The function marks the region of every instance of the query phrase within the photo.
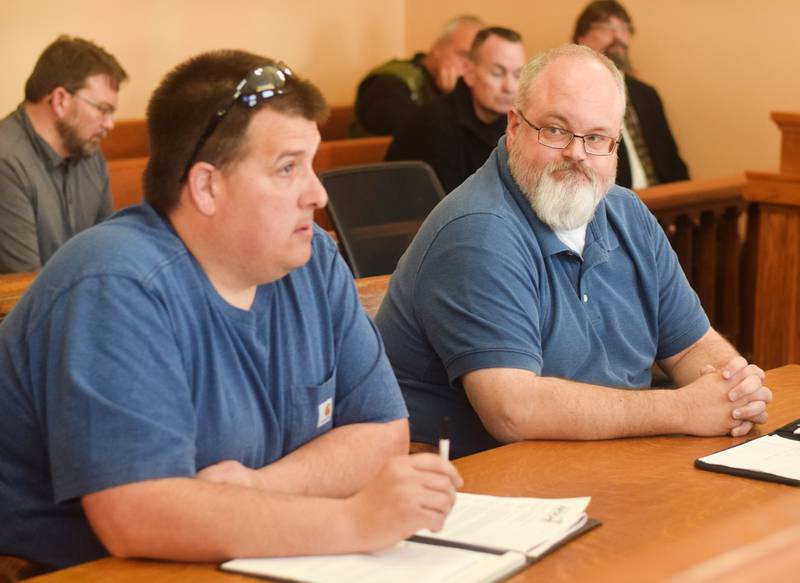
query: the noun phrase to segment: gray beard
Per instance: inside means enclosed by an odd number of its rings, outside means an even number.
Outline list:
[[[518,149],[511,148],[509,152],[509,170],[528,200],[533,210],[540,220],[555,230],[573,230],[590,222],[599,203],[613,184],[613,178],[604,179],[595,171],[584,164],[567,162],[554,162],[541,167],[525,166]],[[557,181],[552,178],[552,173],[557,171],[569,172],[569,175]],[[614,168],[610,176],[616,175]],[[587,183],[583,178],[589,179]]]

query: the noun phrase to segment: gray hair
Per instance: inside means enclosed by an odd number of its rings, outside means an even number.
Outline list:
[[[485,23],[478,16],[466,14],[455,17],[446,22],[439,36],[436,41],[436,43],[447,41],[462,25],[469,24],[475,25],[479,29],[485,27]]]
[[[581,59],[595,60],[608,69],[617,85],[623,104],[627,102],[624,75],[610,59],[586,46],[573,44],[566,44],[542,52],[533,57],[529,62],[525,64],[520,73],[519,87],[515,101],[515,107],[519,110],[524,110],[527,104],[531,87],[544,69],[555,60],[562,57]]]

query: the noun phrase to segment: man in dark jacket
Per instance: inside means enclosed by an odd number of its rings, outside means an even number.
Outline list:
[[[586,45],[610,58],[624,72],[628,96],[628,108],[626,112],[616,180],[619,185],[636,189],[662,183],[689,179],[687,166],[681,158],[665,115],[662,102],[656,90],[631,75],[628,53],[628,48],[634,32],[632,21],[624,7],[614,0],[601,0],[590,3],[578,17],[573,38],[574,43]]]
[[[393,59],[371,70],[358,86],[355,107],[355,118],[351,128],[351,136],[356,137],[394,134],[420,107],[435,97],[451,93],[463,71],[473,39],[484,23],[476,17],[467,15],[455,18],[446,24],[440,36],[427,53],[418,53],[408,60]]]
[[[521,37],[517,32],[506,28],[492,27],[480,31],[473,42],[468,63],[463,76],[452,93],[423,106],[398,132],[387,153],[387,160],[423,160],[432,166],[446,192],[453,190],[484,163],[506,129],[506,114],[512,106],[518,83],[519,73],[526,60]]]

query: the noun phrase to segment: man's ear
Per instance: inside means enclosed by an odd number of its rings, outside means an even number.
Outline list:
[[[462,75],[465,83],[471,88],[475,86],[476,65],[471,59],[467,59],[464,64],[464,69]]]
[[[200,161],[195,163],[190,170],[187,176],[188,197],[191,203],[201,215],[208,217],[212,216],[216,213],[219,193],[219,186],[215,180],[217,167],[207,162]]]
[[[48,102],[52,111],[58,119],[63,119],[66,117],[69,110],[69,106],[73,98],[73,96],[63,87],[59,86],[52,90],[48,98]]]
[[[514,107],[508,111],[507,116],[506,138],[508,143],[513,143],[520,126],[521,120]]]

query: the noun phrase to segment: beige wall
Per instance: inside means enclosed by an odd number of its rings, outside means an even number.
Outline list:
[[[670,2],[654,2],[650,0],[623,0],[638,30],[632,46],[632,59],[640,77],[658,88],[664,102],[673,131],[693,176],[698,178],[733,174],[748,169],[772,169],[778,167],[779,133],[769,118],[769,112],[776,110],[800,111],[800,50],[797,45],[797,31],[800,26],[800,3],[796,0],[773,0],[757,4],[749,0],[674,0]],[[585,0],[528,0],[524,1],[444,0],[434,3],[427,0],[406,0],[406,43],[409,50],[425,48],[439,23],[451,15],[468,12],[478,15],[491,24],[510,26],[521,31],[529,54],[570,40],[576,17],[585,4]]]
[[[471,11],[493,24],[512,26],[523,33],[529,53],[567,41],[584,0],[438,0],[292,0],[117,0],[73,0],[70,4],[56,1],[2,0],[0,27],[0,69],[4,74],[0,89],[0,114],[9,111],[22,99],[22,87],[41,49],[63,31],[97,40],[119,58],[132,77],[121,93],[120,118],[143,117],[148,96],[166,70],[187,56],[211,48],[242,48],[281,58],[317,83],[332,104],[351,103],[358,80],[373,65],[391,57],[426,49],[445,20],[454,15]],[[800,51],[796,46],[796,30],[800,22],[800,4],[795,0],[771,0],[755,9],[749,0],[676,0],[666,3],[643,0],[625,0],[638,29],[631,54],[640,77],[659,89],[682,152],[695,178],[726,175],[749,169],[769,169],[777,166],[779,137],[768,116],[771,110],[800,110]]]
[[[24,84],[41,50],[59,34],[66,33],[91,38],[114,54],[126,69],[131,79],[120,94],[119,119],[143,117],[149,95],[167,70],[190,55],[209,49],[234,48],[249,50],[284,60],[299,73],[314,80],[332,104],[352,103],[358,79],[376,62],[404,52],[404,0],[382,0],[375,2],[360,0],[180,0],[74,0],[67,2],[52,0],[1,0],[0,5],[0,62],[3,78],[0,88],[0,112],[4,115],[22,100]]]

